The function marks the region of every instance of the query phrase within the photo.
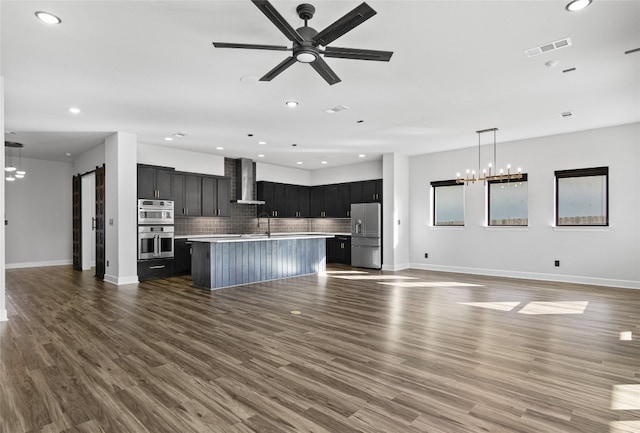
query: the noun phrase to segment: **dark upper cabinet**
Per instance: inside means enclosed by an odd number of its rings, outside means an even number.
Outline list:
[[[337,216],[342,218],[346,217],[350,217],[350,206],[352,202],[351,199],[351,191],[353,183],[344,183],[338,185],[338,207],[339,207]]]
[[[306,217],[309,213],[309,194],[308,187],[303,186],[277,183],[262,181],[257,183],[257,199],[265,201],[265,205],[258,205],[258,213],[266,212],[271,217],[289,218],[300,217]]]
[[[350,218],[350,207],[351,203],[376,202],[382,202],[382,179],[370,181],[322,185],[311,187],[262,181],[257,183],[257,196],[259,200],[264,200],[266,204],[258,206],[258,213],[266,212],[270,217],[293,218],[298,217],[327,218]]]
[[[202,177],[197,175],[184,173],[174,173],[172,185],[173,184],[175,207],[175,216],[202,216]]]
[[[202,176],[202,216],[230,216],[230,178],[218,178],[206,176]]]
[[[310,210],[309,217],[323,217],[324,209],[325,196],[324,191],[325,191],[324,186],[312,186],[310,189]]]
[[[170,168],[142,165],[138,165],[137,170],[137,194],[138,198],[149,199],[173,199],[172,180],[174,170]]]
[[[366,181],[362,182],[363,190],[363,203],[368,203],[377,202],[382,203],[382,179],[378,179],[374,180]]]

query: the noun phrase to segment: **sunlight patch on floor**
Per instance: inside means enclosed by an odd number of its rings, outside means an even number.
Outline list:
[[[609,433],[640,433],[640,421],[614,421],[609,423],[610,427]]]
[[[590,301],[556,301],[554,302],[530,302],[517,313],[521,314],[534,315],[565,314],[583,314],[589,302]]]
[[[378,284],[380,284],[396,286],[401,287],[483,287],[485,286],[474,284],[465,283],[449,282],[407,282],[401,281],[403,282],[382,282]]]
[[[633,336],[632,331],[624,331],[619,333],[619,340],[624,341],[631,341],[633,340]]]
[[[400,276],[390,275],[332,275],[333,277],[338,278],[353,280],[386,280],[407,279],[417,279],[417,277]]]
[[[619,385],[614,385],[612,390],[611,405],[611,410],[640,410],[640,384],[621,384]]]
[[[459,302],[459,304],[495,310],[502,311],[510,311],[520,304],[520,302]]]
[[[334,275],[343,274],[368,274],[368,272],[362,271],[353,271],[355,270],[348,271],[344,270],[346,271],[325,271],[324,274]]]

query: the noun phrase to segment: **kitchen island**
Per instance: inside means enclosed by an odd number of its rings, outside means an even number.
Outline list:
[[[323,272],[326,268],[326,238],[330,238],[334,235],[314,234],[279,234],[270,236],[264,235],[242,235],[223,237],[196,237],[187,239],[192,243],[192,277],[194,286],[211,290],[240,285]]]

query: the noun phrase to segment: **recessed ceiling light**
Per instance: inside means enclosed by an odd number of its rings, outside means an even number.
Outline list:
[[[297,147],[297,144],[295,143],[290,146],[294,147]]]
[[[328,162],[326,161],[321,161],[321,164],[326,165],[324,164],[328,164]]]
[[[267,143],[264,141],[259,141],[258,144],[260,145],[264,145]]]
[[[357,123],[362,123],[365,121],[363,120],[358,120]]]
[[[262,158],[266,156],[263,154],[258,154],[258,157]]]
[[[296,101],[290,100],[285,103],[288,107],[293,108],[297,107],[300,104]]]
[[[565,7],[567,11],[574,12],[584,9],[591,4],[592,0],[572,0],[572,1],[568,3]]]
[[[557,60],[550,60],[546,62],[545,61],[545,66],[549,68],[553,68],[557,66],[559,63],[559,61]]]
[[[304,163],[301,161],[299,161],[295,164],[301,165]]]
[[[35,11],[35,16],[42,21],[49,24],[57,24],[61,23],[61,19],[54,15],[50,13],[42,11]]]
[[[358,156],[359,158],[363,158],[367,155],[363,154],[359,154]]]
[[[175,140],[171,137],[165,137],[164,140],[167,141],[172,141]]]
[[[567,112],[562,112],[561,115],[563,118],[568,118],[573,116],[573,112],[569,111],[565,111]]]
[[[217,149],[215,150],[224,150],[224,148],[220,146],[219,146],[215,148]]]
[[[79,108],[75,107],[70,107],[68,111],[74,114],[78,114],[82,111]]]
[[[570,68],[569,68],[562,71],[564,73],[572,72],[576,70],[576,68],[574,67]]]
[[[184,137],[188,135],[188,133],[184,132],[178,132],[173,134],[174,137],[180,138]]]
[[[66,152],[65,154],[67,157],[71,157],[72,154],[70,152]]]

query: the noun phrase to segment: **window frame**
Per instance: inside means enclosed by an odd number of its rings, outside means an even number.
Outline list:
[[[432,227],[465,227],[465,221],[464,184],[457,181],[457,179],[451,179],[453,180],[433,181],[430,184],[433,191],[432,212]],[[436,201],[437,203],[436,194],[437,194],[436,189],[439,187],[447,187],[450,186],[462,186],[463,188],[462,213],[463,217],[462,224],[437,224],[436,215]]]
[[[560,170],[554,171],[555,179],[555,227],[608,227],[610,219],[609,218],[609,169],[608,165],[603,167],[597,167],[577,169]],[[559,224],[559,200],[560,196],[559,191],[559,179],[562,179],[578,177],[588,177],[592,176],[605,176],[605,224]]]
[[[487,227],[529,227],[528,206],[528,173],[522,173],[522,178],[514,180],[505,179],[501,180],[489,180],[487,183]],[[491,224],[491,185],[498,184],[506,184],[519,182],[523,182],[527,182],[527,224],[521,225],[512,224],[506,225],[499,225]]]

